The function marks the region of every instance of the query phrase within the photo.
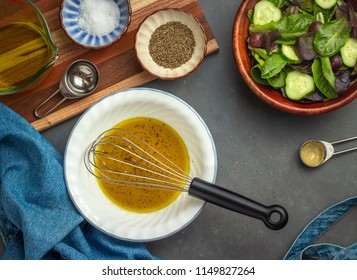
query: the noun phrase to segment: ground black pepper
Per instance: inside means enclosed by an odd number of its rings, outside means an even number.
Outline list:
[[[149,52],[155,63],[166,68],[171,68],[171,69],[179,67],[188,61],[189,61],[193,54],[196,44],[192,30],[182,23],[176,21],[172,21],[158,27],[153,33],[150,39],[149,46]]]

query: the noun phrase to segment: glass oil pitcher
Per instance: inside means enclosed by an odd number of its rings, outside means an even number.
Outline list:
[[[0,0],[0,95],[12,94],[29,89],[37,84],[45,72],[54,65],[58,58],[58,49],[52,37],[46,20],[40,10],[29,0]]]

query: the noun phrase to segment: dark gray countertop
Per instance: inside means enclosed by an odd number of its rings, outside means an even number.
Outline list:
[[[221,0],[200,0],[200,4],[220,46],[220,51],[207,57],[197,71],[185,78],[174,81],[155,81],[145,86],[166,91],[178,96],[189,104],[201,115],[211,132],[215,142],[218,156],[218,174],[216,183],[267,205],[281,204],[288,210],[290,218],[288,225],[280,231],[272,231],[266,228],[262,222],[212,205],[207,205],[202,213],[187,227],[174,235],[163,240],[147,243],[147,247],[154,255],[167,259],[282,259],[294,240],[303,228],[320,212],[331,205],[356,194],[357,174],[357,153],[353,153],[337,156],[317,169],[310,169],[302,165],[298,156],[298,149],[305,140],[316,138],[331,141],[356,135],[357,103],[353,102],[336,111],[316,116],[293,115],[276,110],[259,100],[248,88],[240,76],[234,61],[231,45],[232,24],[241,1]],[[345,246],[356,241],[357,225],[352,212],[325,236],[323,241],[329,241]],[[63,154],[68,136],[78,117],[54,127],[42,133]]]

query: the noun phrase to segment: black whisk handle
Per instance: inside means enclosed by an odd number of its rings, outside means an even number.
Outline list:
[[[280,205],[265,206],[244,196],[198,178],[194,178],[190,185],[188,193],[192,196],[221,207],[258,219],[262,220],[267,227],[273,230],[278,230],[283,228],[288,223],[288,212]]]

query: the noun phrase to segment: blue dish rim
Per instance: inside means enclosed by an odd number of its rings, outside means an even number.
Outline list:
[[[122,0],[126,3],[127,9],[127,22],[124,29],[116,39],[111,41],[108,41],[108,43],[103,45],[95,45],[93,46],[85,44],[80,41],[77,40],[68,32],[67,27],[64,22],[63,9],[68,1],[69,0],[62,0],[59,13],[61,26],[67,37],[75,44],[85,48],[94,49],[99,49],[107,47],[115,43],[116,42],[125,35],[129,27],[131,22],[132,12],[131,6],[129,0]],[[99,37],[97,36],[87,35],[95,39],[98,43]],[[80,1],[81,0],[71,0],[74,2],[79,5]],[[117,1],[115,0],[114,1],[117,3]]]

